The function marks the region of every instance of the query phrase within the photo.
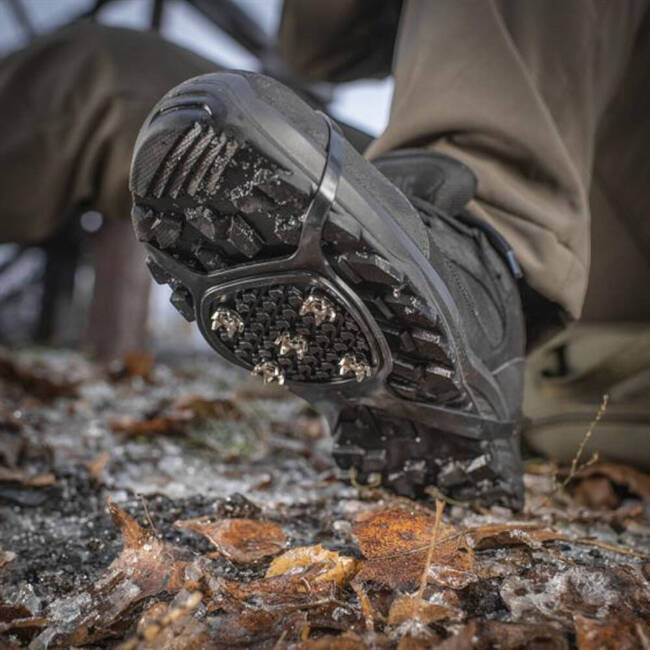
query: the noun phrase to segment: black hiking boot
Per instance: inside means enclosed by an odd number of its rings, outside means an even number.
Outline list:
[[[406,151],[396,152],[375,162],[381,173],[344,140],[337,126],[280,84],[259,74],[236,72],[199,76],[176,87],[159,102],[144,124],[135,147],[131,176],[135,232],[149,250],[148,265],[155,280],[172,288],[171,302],[187,320],[196,320],[203,336],[221,356],[269,382],[284,384],[326,415],[335,440],[333,453],[337,464],[363,481],[376,479],[400,493],[414,497],[431,485],[454,498],[521,507],[523,494],[518,439],[523,381],[523,322],[516,284],[498,250],[508,250],[496,234],[465,217],[455,218],[474,191],[474,178],[466,168],[445,156]]]

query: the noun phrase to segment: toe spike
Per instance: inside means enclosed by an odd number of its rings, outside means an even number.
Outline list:
[[[339,375],[343,377],[353,373],[355,376],[357,382],[362,382],[365,378],[370,376],[371,372],[370,366],[365,362],[357,360],[355,355],[351,353],[347,353],[338,361]]]
[[[285,381],[285,375],[281,368],[273,361],[265,361],[257,364],[252,371],[250,375],[262,377],[264,384],[277,383],[282,386]]]
[[[312,315],[317,326],[321,325],[324,321],[333,322],[336,320],[337,314],[333,304],[325,298],[310,294],[303,302],[298,313],[302,316],[307,315]]]
[[[278,348],[279,354],[284,357],[294,351],[298,360],[302,360],[308,349],[308,344],[306,339],[300,335],[293,337],[286,331],[275,339],[274,343]]]
[[[232,339],[236,333],[242,333],[244,330],[244,322],[240,315],[236,312],[226,308],[220,307],[215,310],[211,317],[212,326],[211,327],[212,330],[225,329],[227,336]]]

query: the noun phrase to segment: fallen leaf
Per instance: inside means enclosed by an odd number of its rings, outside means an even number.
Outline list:
[[[245,417],[240,408],[231,399],[209,398],[193,395],[188,395],[180,398],[167,407],[162,409],[154,416],[140,419],[129,416],[122,416],[113,418],[110,423],[112,430],[116,433],[127,436],[171,435],[184,433],[193,425],[205,420],[223,420],[240,421]]]
[[[16,554],[10,551],[4,550],[0,548],[0,568],[1,568],[11,562],[16,558]]]
[[[571,493],[573,499],[575,503],[593,510],[601,510],[605,509],[610,510],[617,508],[621,500],[614,490],[612,483],[608,478],[595,476],[586,478],[584,480],[576,481],[576,485],[572,488]]]
[[[352,532],[365,558],[356,577],[358,581],[372,581],[394,589],[411,590],[419,585],[424,572],[434,524],[434,517],[420,510],[416,511],[398,507],[374,509],[366,513],[355,523]],[[461,588],[477,578],[471,572],[473,564],[471,550],[465,546],[462,537],[453,526],[440,523],[437,541],[433,549],[427,580],[454,588]]]
[[[157,538],[152,531],[144,529],[129,515],[110,501],[108,507],[114,522],[121,530],[125,545],[122,551],[97,581],[78,593],[56,600],[48,606],[44,614],[50,623],[34,641],[35,647],[61,648],[93,643],[115,634],[116,630],[129,624],[127,613],[137,603],[162,592],[173,593],[182,589],[186,581],[185,572],[190,563],[191,555]]]
[[[73,368],[68,368],[61,370],[41,360],[30,360],[22,359],[0,352],[0,376],[11,382],[18,384],[30,395],[43,400],[47,400],[62,396],[73,397],[77,395],[82,378],[76,376]]]
[[[469,546],[475,550],[479,550],[524,545],[534,549],[540,548],[544,542],[552,541],[562,538],[560,534],[550,529],[545,529],[532,524],[490,524],[467,530],[464,536]]]
[[[104,470],[110,458],[110,453],[106,450],[104,450],[93,459],[86,464],[90,477],[97,482],[101,482]]]
[[[161,602],[154,603],[143,613],[137,625],[137,631],[135,637],[123,644],[119,650],[202,650],[207,647],[213,647],[210,630],[206,623],[194,617],[192,613],[202,600],[202,593],[180,591],[171,603]]]
[[[245,564],[254,562],[263,558],[279,553],[286,544],[287,539],[281,527],[272,522],[245,518],[215,519],[212,515],[199,518],[174,522],[174,527],[193,531],[207,538],[217,548],[218,553],[235,562]]]
[[[597,617],[602,620],[609,619],[627,620],[638,616],[638,612],[650,612],[650,591],[640,568],[634,565],[597,568],[579,565],[557,567],[546,564],[541,564],[526,570],[520,575],[505,577],[500,588],[500,595],[510,610],[512,619],[543,623],[551,621],[569,631],[574,629],[574,616]]]
[[[139,377],[144,379],[148,379],[153,368],[154,360],[151,353],[142,351],[131,350],[124,353],[121,359],[116,364],[112,364],[109,370],[111,378],[117,380],[126,378]]]
[[[324,636],[317,639],[309,639],[301,642],[295,646],[296,650],[367,650],[368,647],[359,636],[351,632],[348,632],[344,634],[336,636],[330,635]]]
[[[603,463],[605,462],[592,465],[580,471],[575,480],[600,476],[608,479],[615,484],[626,487],[632,493],[641,498],[646,498],[650,497],[650,475],[630,466],[612,463]]]
[[[493,650],[497,648],[501,650],[563,650],[569,650],[569,645],[565,635],[551,626],[508,623],[504,623],[493,621],[471,621],[462,628],[453,636],[435,646],[436,650]]]
[[[319,544],[314,546],[292,548],[273,560],[266,573],[267,578],[285,575],[290,572],[294,572],[298,569],[304,569],[316,566],[322,567],[313,582],[332,582],[341,587],[354,573],[357,563],[354,558],[344,556],[335,551],[327,550]]]
[[[397,597],[392,603],[389,611],[388,622],[391,625],[399,625],[404,622],[410,620],[417,621],[427,625],[442,620],[450,618],[458,613],[451,608],[446,606],[432,603],[425,600],[417,594],[413,595],[402,595]]]
[[[46,487],[56,484],[56,477],[51,473],[29,473],[21,469],[11,469],[0,467],[0,482],[15,483],[28,487]]]
[[[639,618],[627,620],[612,619],[604,621],[577,615],[575,616],[576,638],[578,650],[633,650],[649,647],[650,635],[650,626],[647,621]]]
[[[231,399],[211,398],[207,398],[196,395],[188,395],[180,398],[172,404],[172,412],[185,413],[189,415],[193,418],[208,418],[219,419],[240,420],[244,418],[243,413],[235,401]]]

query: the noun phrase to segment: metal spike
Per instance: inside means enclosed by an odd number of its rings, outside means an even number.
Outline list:
[[[365,362],[357,360],[355,355],[351,353],[347,353],[338,361],[339,373],[340,376],[345,376],[351,373],[354,373],[357,382],[362,382],[365,378],[370,376],[371,372],[370,366]]]
[[[251,372],[251,375],[262,377],[264,384],[269,384],[275,382],[282,386],[285,381],[285,375],[281,368],[273,361],[264,361],[256,365]]]
[[[238,313],[229,309],[220,307],[215,310],[211,317],[212,324],[210,329],[215,330],[224,328],[229,338],[233,338],[236,332],[242,333],[244,329],[244,321]]]
[[[337,314],[333,304],[325,298],[310,294],[303,302],[298,313],[303,316],[308,314],[313,315],[316,325],[318,326],[326,320],[333,323],[336,320]]]
[[[286,331],[275,339],[274,344],[279,347],[279,353],[282,357],[288,355],[291,351],[295,351],[296,357],[301,361],[308,349],[308,344],[306,339],[300,335],[293,337]]]

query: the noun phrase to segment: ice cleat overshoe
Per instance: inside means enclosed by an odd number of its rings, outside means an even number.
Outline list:
[[[380,171],[357,154],[330,119],[313,110],[283,85],[256,73],[216,73],[191,79],[172,90],[157,104],[143,126],[135,146],[131,175],[134,229],[149,251],[147,263],[155,280],[172,288],[171,302],[187,320],[196,320],[202,335],[220,355],[266,381],[285,385],[327,416],[333,437],[336,463],[361,481],[379,477],[383,485],[412,497],[433,485],[454,499],[521,507],[522,488],[518,441],[523,365],[523,327],[516,284],[488,234],[468,221],[453,219],[466,186],[455,192],[456,177],[423,176],[421,171],[455,163],[429,154],[428,165],[411,165],[412,152],[398,152],[377,162]],[[437,183],[437,196],[426,194]]]

